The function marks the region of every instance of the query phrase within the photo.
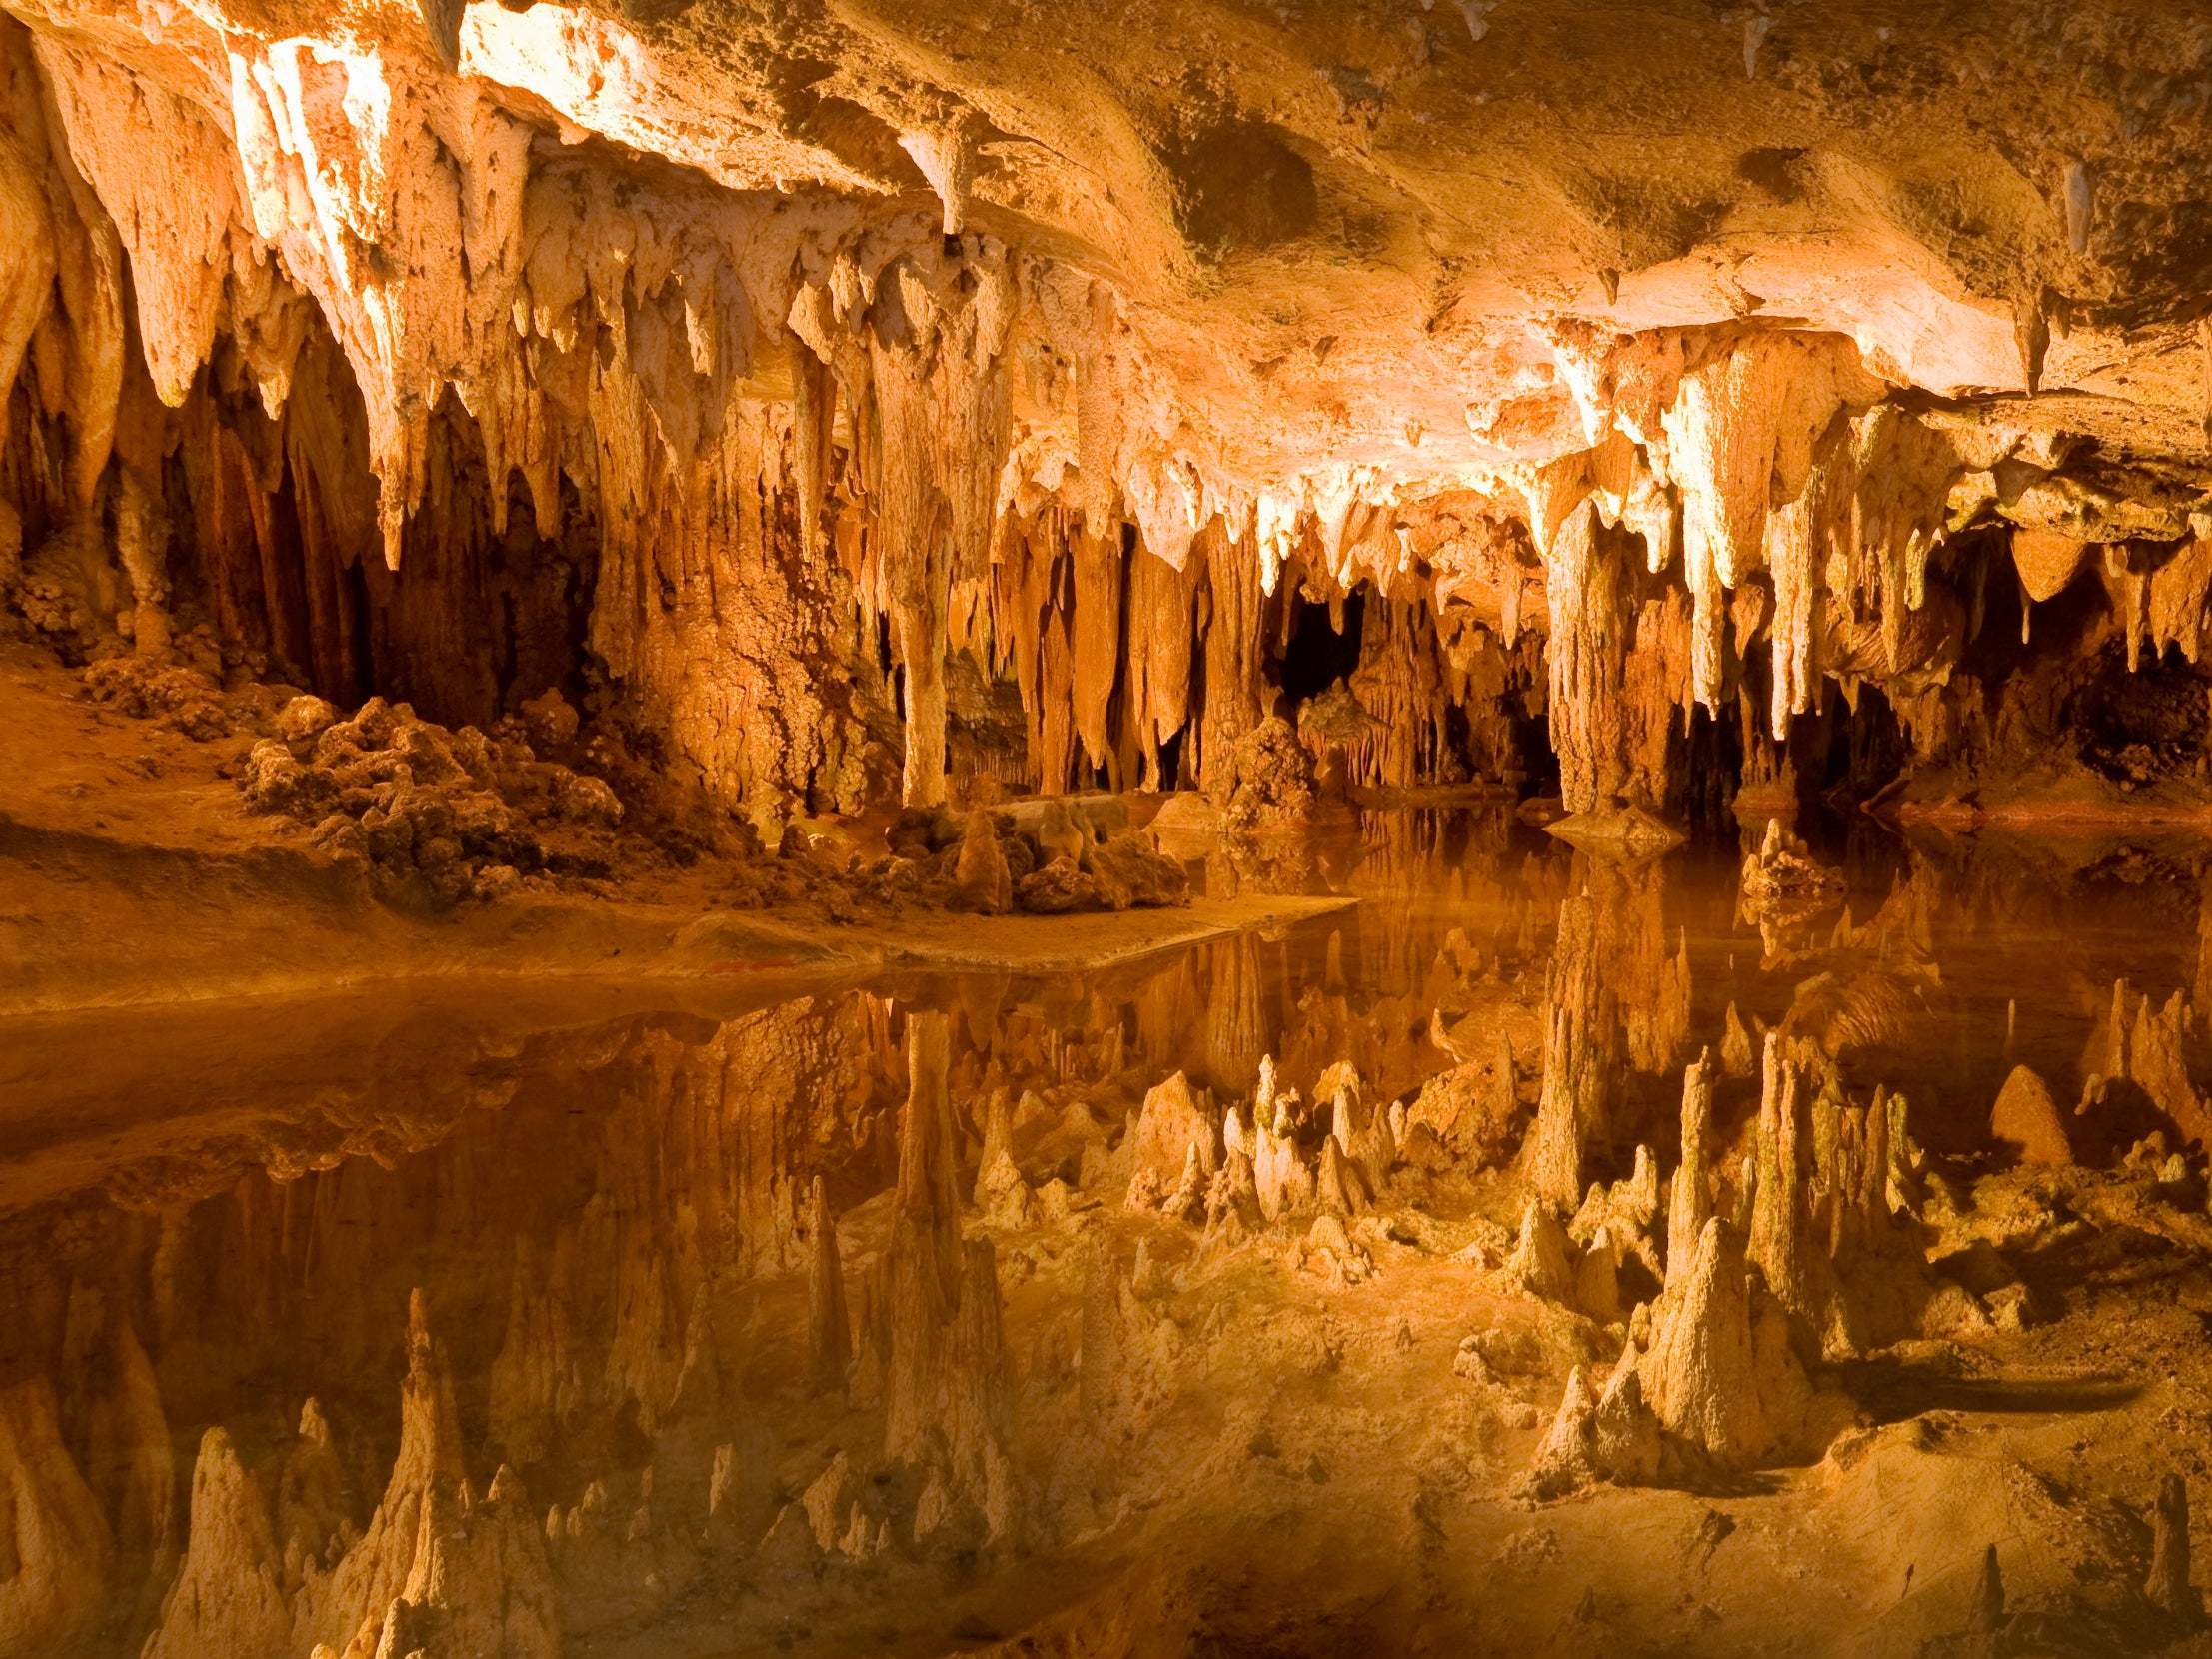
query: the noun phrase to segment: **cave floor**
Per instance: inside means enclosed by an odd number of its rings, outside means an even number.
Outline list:
[[[1698,847],[1624,866],[1579,853],[1494,808],[1366,813],[1335,838],[1224,861],[1206,885],[1236,892],[1142,937],[1022,917],[1043,944],[998,956],[967,918],[876,955],[756,924],[692,948],[693,972],[396,979],[301,993],[357,911],[282,946],[285,993],[67,1008],[8,1018],[0,1052],[0,1271],[13,1321],[6,1447],[17,1507],[52,1517],[52,1552],[18,1566],[82,1616],[63,1652],[226,1651],[208,1588],[270,1583],[297,1631],[346,1623],[344,1550],[415,1552],[376,1517],[416,1495],[407,1445],[433,1444],[481,1502],[503,1464],[529,1502],[502,1569],[447,1563],[447,1600],[545,1598],[572,1654],[884,1654],[2203,1652],[2205,1637],[2143,1598],[2159,1478],[2203,1479],[2212,1432],[2212,1237],[2201,1157],[2142,1143],[2179,1125],[2143,1092],[2099,1093],[2119,979],[2151,1007],[2205,997],[2207,848],[2182,837],[1907,838],[1862,823],[1819,848],[1843,884],[1798,914],[1746,916],[1735,860]],[[1714,1128],[1740,1154],[1761,1094],[1729,1032],[1779,1026],[1828,1052],[1845,1087],[1902,1090],[1918,1152],[1911,1326],[1816,1364],[1818,1439],[1756,1467],[1537,1502],[1523,1484],[1572,1367],[1605,1368],[1623,1325],[1528,1293],[1499,1271],[1527,1190],[1514,1148],[1539,1100],[1546,1027],[1577,961],[1595,980],[1619,1086],[1589,1173],[1621,1179],[1644,1144],[1671,1168],[1682,1065],[1706,1045],[1723,1056]],[[1409,1105],[1400,1161],[1339,1227],[1287,1216],[1235,1237],[1159,1210],[1139,1107],[1174,1072],[1222,1102],[1248,1101],[1269,1074],[1317,1103],[1341,1061],[1366,1102]],[[94,803],[124,747],[65,709],[85,743],[8,817],[12,861],[80,895],[80,939],[146,905],[197,941],[118,940],[151,956],[144,983],[240,945],[220,924],[246,876],[148,877],[164,850],[225,845],[221,805],[142,724],[118,723],[175,791],[129,820]],[[901,1169],[921,1168],[912,1069],[928,1031],[944,1042],[948,1131],[936,1154],[956,1233],[992,1246],[997,1328],[938,1347],[918,1383],[884,1267],[902,1250]],[[1990,1103],[2018,1064],[2047,1080],[2078,1163],[2028,1166],[1990,1138]],[[813,1376],[818,1179],[853,1320],[851,1370]],[[220,1426],[267,1510],[258,1535],[193,1481]],[[933,1512],[930,1469],[982,1412],[999,1462]],[[937,1451],[893,1454],[887,1425],[919,1385]],[[1970,1630],[1992,1544],[2005,1586],[1996,1629]],[[979,1179],[994,1136],[1020,1172],[1019,1201]],[[580,900],[573,938],[648,921]],[[63,1549],[67,1520],[99,1515],[97,1549]],[[302,1496],[309,1451],[331,1478]],[[130,840],[107,871],[83,853]]]
[[[1049,916],[952,914],[925,904],[858,906],[833,913],[805,900],[762,908],[749,883],[755,871],[710,855],[685,866],[651,856],[587,879],[442,911],[380,902],[358,867],[316,851],[299,826],[245,809],[236,780],[252,738],[205,739],[86,700],[79,681],[41,650],[0,646],[0,1013],[56,1013],[97,1006],[324,994],[343,986],[402,980],[588,980],[601,987],[639,978],[711,979],[948,968],[1040,973],[1106,965],[1245,928],[1276,928],[1348,903],[1336,893],[1223,879],[1184,906]]]

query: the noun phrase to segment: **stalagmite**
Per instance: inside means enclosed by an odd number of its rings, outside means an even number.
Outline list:
[[[1321,1213],[1344,1217],[1354,1217],[1370,1208],[1365,1180],[1358,1168],[1347,1160],[1340,1143],[1332,1136],[1324,1140],[1316,1173],[1315,1202]]]
[[[350,1548],[318,1596],[299,1601],[294,1612],[295,1639],[323,1640],[342,1652],[365,1639],[372,1645],[392,1603],[402,1597],[417,1563],[425,1511],[434,1489],[450,1489],[464,1479],[461,1433],[451,1376],[443,1348],[431,1332],[426,1297],[418,1290],[410,1295],[406,1341],[408,1364],[402,1395],[399,1450],[382,1497],[359,1541]]]
[[[2191,1552],[2187,1480],[2181,1473],[2171,1471],[2162,1478],[2153,1512],[2153,1539],[2150,1568],[2144,1591],[2151,1602],[2169,1616],[2193,1623],[2201,1619],[2202,1609],[2191,1581]]]
[[[1654,1314],[1652,1343],[1642,1364],[1644,1392],[1661,1424],[1726,1466],[1750,1467],[1782,1450],[1802,1432],[1810,1387],[1791,1345],[1785,1315],[1755,1287],[1740,1237],[1725,1219],[1707,1220],[1694,1259],[1678,1286],[1672,1284]]]
[[[1667,1216],[1666,1282],[1671,1286],[1686,1276],[1697,1250],[1707,1221],[1713,1216],[1713,1203],[1709,1183],[1707,1140],[1712,1130],[1712,1097],[1716,1066],[1708,1048],[1684,1072],[1681,1112],[1681,1156],[1671,1184]]]
[[[2040,1076],[2028,1066],[2018,1065],[2009,1073],[1993,1107],[1989,1126],[1992,1138],[2015,1147],[2024,1163],[2065,1166],[2073,1161],[2067,1134],[2056,1104]]]
[[[482,1498],[474,1497],[467,1483],[433,1486],[425,1496],[420,1540],[403,1594],[387,1609],[377,1653],[421,1651],[429,1655],[495,1653],[519,1659],[557,1659],[563,1650],[561,1614],[545,1541],[519,1477],[502,1464]]]
[[[1594,1401],[1578,1365],[1570,1372],[1564,1395],[1522,1491],[1539,1501],[1562,1497],[1598,1481],[1635,1485],[1651,1483],[1660,1473],[1663,1455],[1658,1423],[1644,1400],[1634,1353],[1631,1349]]]
[[[1533,1196],[1525,1205],[1516,1244],[1503,1269],[1506,1279],[1532,1296],[1557,1301],[1572,1300],[1576,1286],[1574,1269],[1568,1258],[1567,1232],[1553,1211]]]
[[[187,1553],[178,1578],[163,1605],[160,1623],[144,1650],[145,1659],[179,1659],[213,1652],[274,1653],[284,1648],[291,1634],[292,1612],[285,1590],[285,1565],[272,1530],[265,1499],[246,1469],[228,1432],[212,1427],[203,1436],[193,1473]]]
[[[1769,1033],[1764,1047],[1761,1100],[1751,1183],[1752,1206],[1748,1253],[1764,1274],[1767,1285],[1784,1306],[1805,1317],[1812,1318],[1815,1296],[1802,1224],[1808,1208],[1804,1189],[1809,1158],[1802,1073],[1785,1055],[1784,1040],[1778,1033]]]
[[[30,1653],[64,1650],[90,1630],[101,1611],[113,1541],[98,1503],[62,1439],[53,1388],[45,1378],[27,1376],[0,1388],[0,1470],[6,1474],[6,1506],[0,1517],[0,1544],[8,1571],[0,1574],[0,1651]]]

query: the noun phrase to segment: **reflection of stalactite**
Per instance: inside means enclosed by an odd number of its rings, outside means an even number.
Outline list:
[[[1542,1089],[1529,1152],[1531,1178],[1542,1195],[1561,1204],[1580,1199],[1591,1150],[1603,1150],[1627,1072],[1661,1075],[1671,1072],[1687,1042],[1691,993],[1686,939],[1669,955],[1664,920],[1664,865],[1655,862],[1627,867],[1579,856],[1580,891],[1559,904],[1557,934],[1546,979]]]
[[[1561,903],[1555,944],[1546,979],[1542,1081],[1526,1171],[1533,1191],[1554,1204],[1571,1205],[1581,1197],[1586,1149],[1608,1131],[1618,1059],[1615,1007],[1598,965],[1602,938],[1599,902],[1586,892]]]
[[[949,1030],[946,1014],[916,1011],[908,1015],[910,1091],[901,1119],[900,1162],[890,1237],[877,1269],[874,1292],[885,1343],[885,1448],[896,1459],[939,1470],[983,1509],[995,1535],[1012,1522],[1011,1476],[1005,1452],[1012,1421],[1012,1386],[1003,1339],[995,1253],[989,1239],[961,1240],[952,1117],[947,1082]]]
[[[1664,911],[1666,865],[1655,862],[1629,868],[1596,865],[1590,872],[1590,890],[1599,897],[1604,938],[1601,969],[1619,1007],[1627,1062],[1636,1071],[1655,1076],[1672,1071],[1686,1045],[1690,1018],[1690,975],[1686,938],[1678,938],[1676,951],[1668,953]]]
[[[836,1219],[830,1210],[825,1180],[818,1174],[812,1183],[808,1215],[810,1261],[808,1310],[810,1383],[818,1392],[830,1392],[843,1386],[851,1355],[851,1339]]]
[[[1225,1095],[1234,1096],[1248,1092],[1256,1076],[1260,1057],[1270,1044],[1262,1003],[1264,985],[1256,942],[1247,934],[1240,934],[1205,946],[1209,956],[1203,1029],[1204,1077],[1208,1084]]]

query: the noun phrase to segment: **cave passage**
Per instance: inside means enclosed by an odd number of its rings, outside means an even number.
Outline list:
[[[2026,7],[1547,0],[838,4],[0,0],[0,1659],[448,1659],[1387,1653],[2199,1654],[2212,1368],[2212,33],[2202,8],[2104,0]]]

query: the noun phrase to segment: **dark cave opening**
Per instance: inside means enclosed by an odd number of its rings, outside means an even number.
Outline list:
[[[1173,791],[1182,787],[1182,757],[1185,737],[1189,729],[1187,725],[1176,731],[1160,743],[1158,751],[1158,788],[1162,791]]]
[[[1281,688],[1292,710],[1353,674],[1360,661],[1364,607],[1364,590],[1354,588],[1340,602],[1341,630],[1334,622],[1329,605],[1294,596],[1286,641],[1278,668]]]
[[[2208,680],[2203,670],[2176,653],[2160,653],[2146,643],[2139,663],[2130,670],[2123,643],[2114,640],[2097,653],[2094,671],[2073,693],[2065,705],[2064,728],[2076,737],[2080,759],[2091,770],[2127,791],[2203,764],[2208,724]]]

